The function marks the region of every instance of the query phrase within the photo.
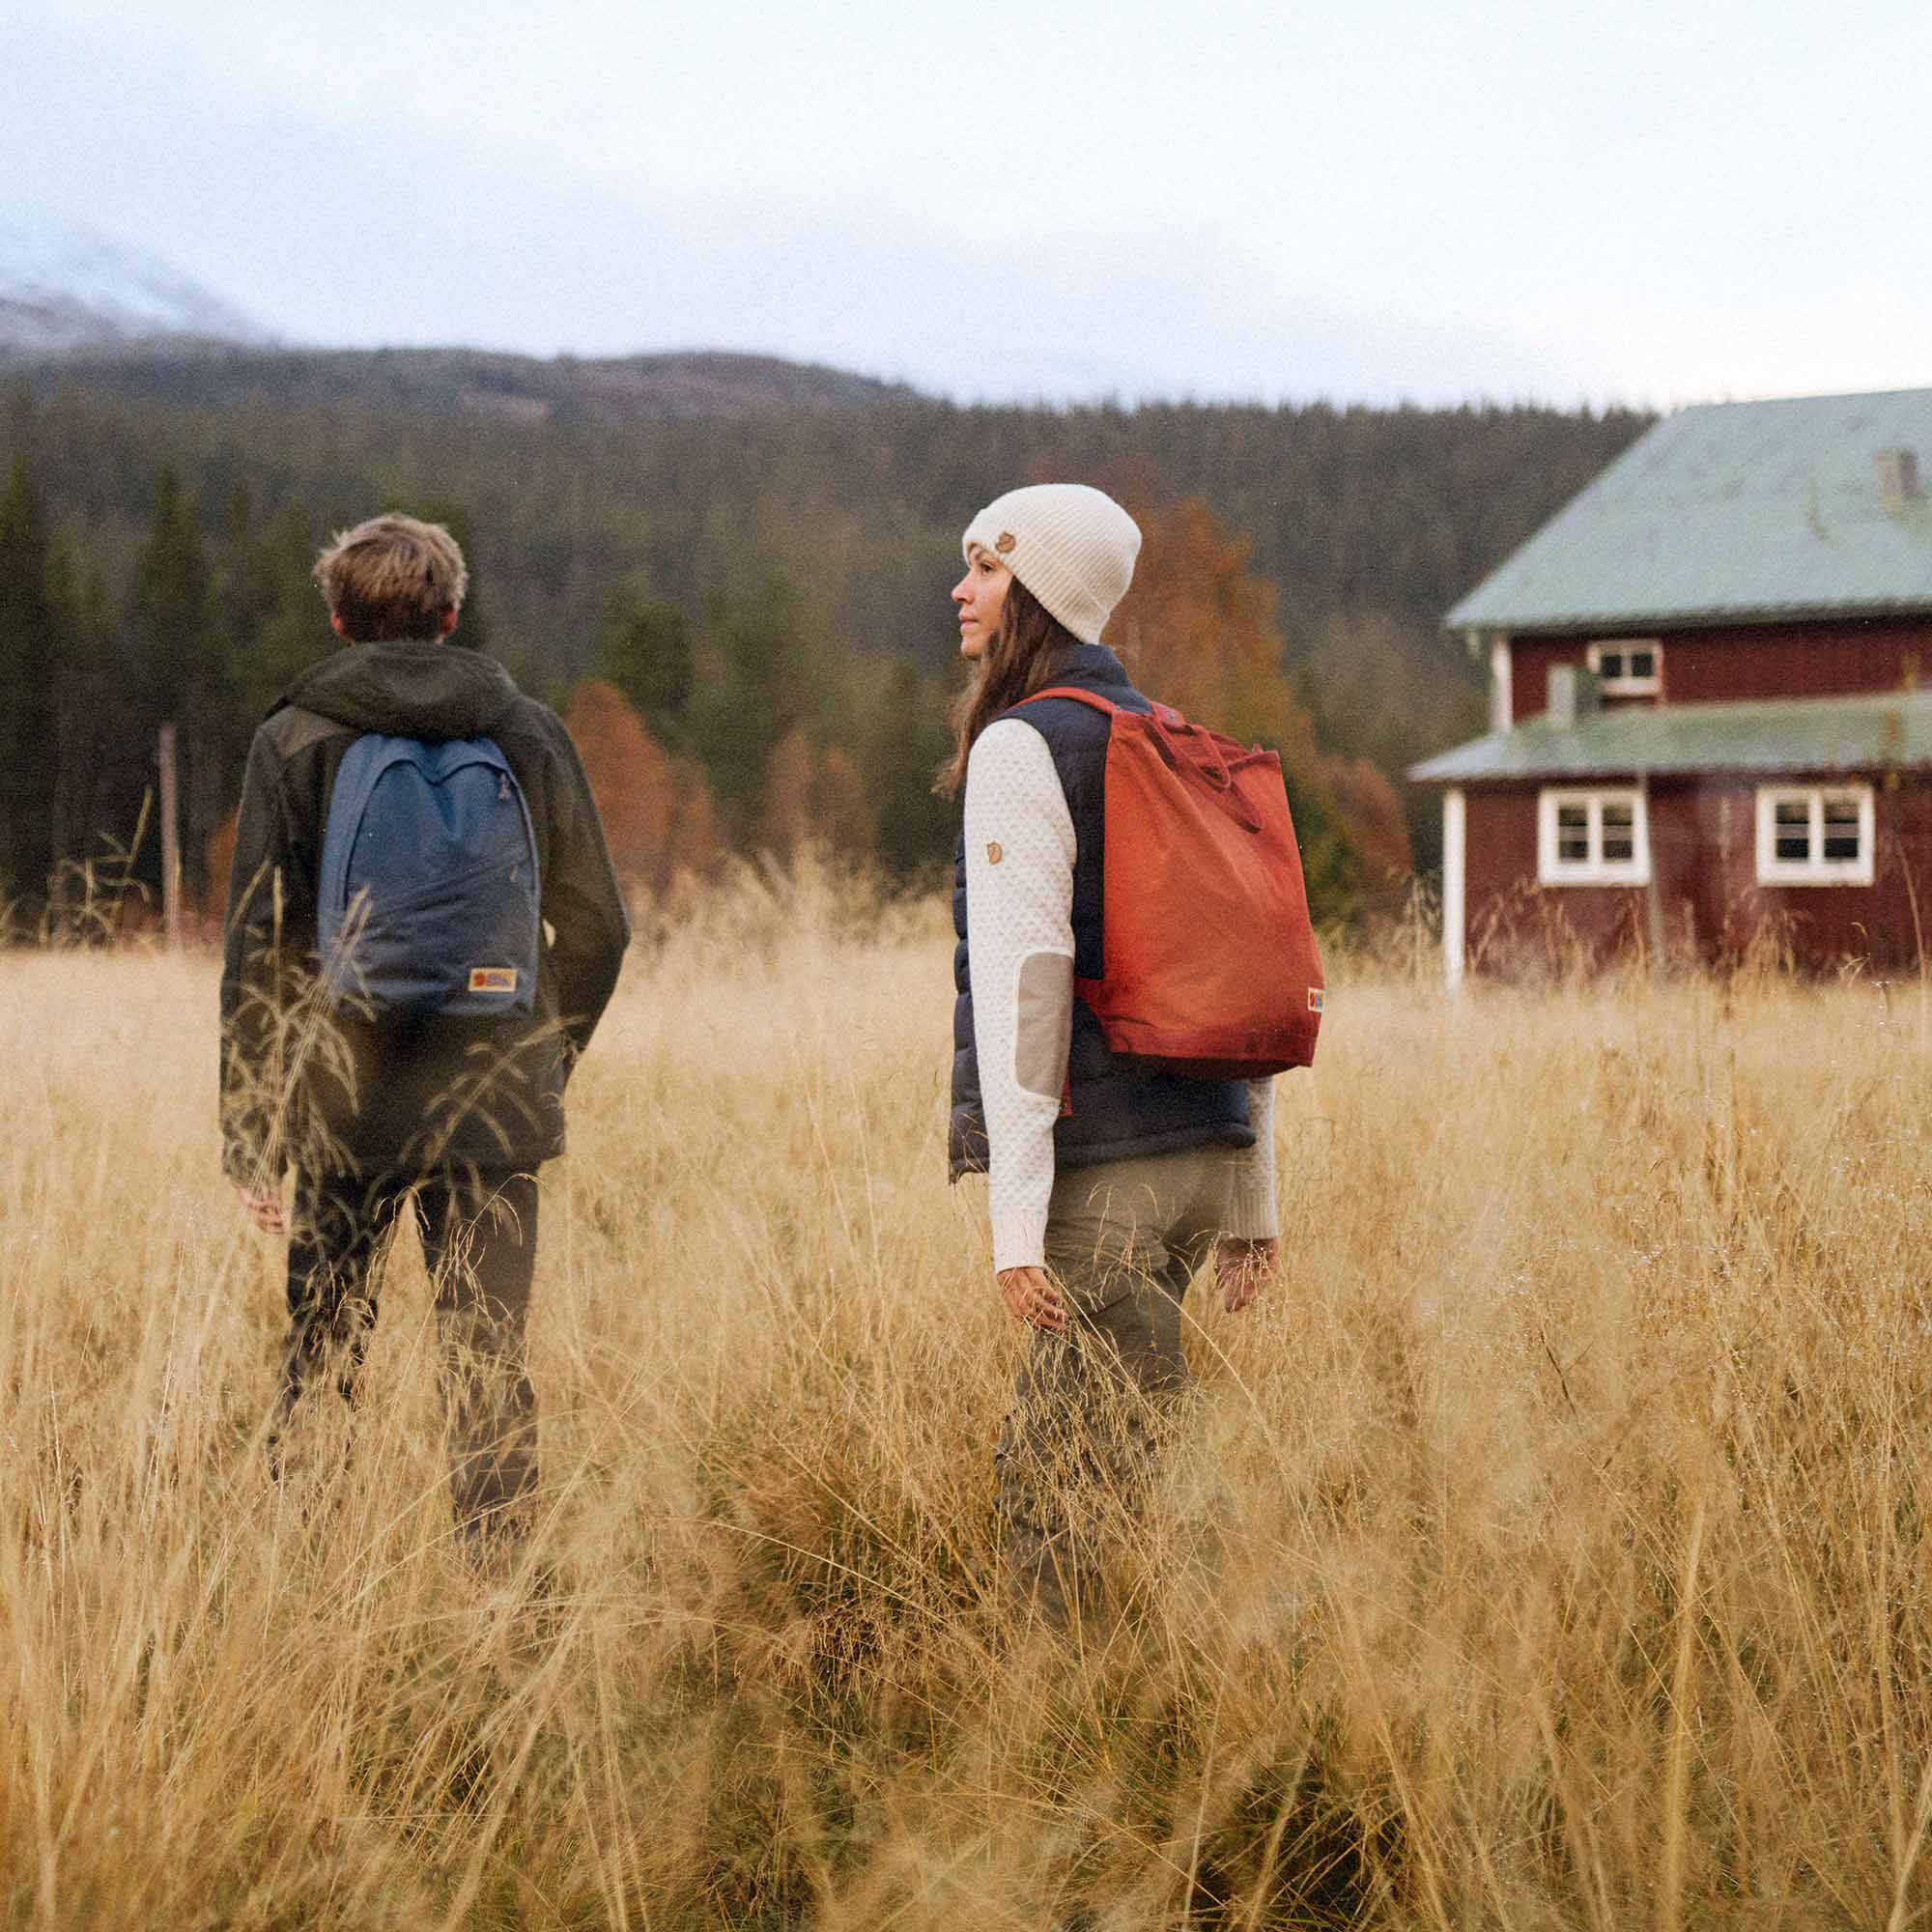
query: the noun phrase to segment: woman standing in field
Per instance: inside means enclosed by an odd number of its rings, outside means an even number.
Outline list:
[[[1180,1344],[1180,1298],[1211,1247],[1226,1308],[1245,1308],[1278,1263],[1269,1080],[1196,1080],[1115,1056],[1075,982],[1102,976],[1104,774],[1113,716],[1073,697],[1030,697],[1051,687],[1090,692],[1125,713],[1151,710],[1100,633],[1129,583],[1142,538],[1132,518],[1101,491],[1058,483],[1013,490],[983,508],[964,532],[965,573],[952,593],[974,679],[955,709],[956,748],[941,788],[966,796],[954,888],[956,1009],[949,1155],[952,1174],[987,1171],[994,1267],[1008,1312],[1034,1331],[995,1462],[1009,1579],[1058,1622],[1098,1604],[1094,1509],[1104,1492],[1127,1501],[1146,1478],[1151,1416],[1192,1383]]]

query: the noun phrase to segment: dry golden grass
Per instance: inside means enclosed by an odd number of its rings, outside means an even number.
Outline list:
[[[1018,1344],[989,1292],[980,1189],[947,1190],[940,1170],[949,946],[932,909],[866,923],[819,890],[779,908],[748,890],[637,957],[573,1096],[573,1153],[548,1176],[532,1347],[544,1406],[543,1597],[472,1579],[451,1548],[424,1283],[413,1253],[392,1270],[351,1472],[306,1525],[266,1480],[260,1443],[280,1323],[279,1249],[249,1230],[215,1172],[212,964],[91,953],[0,958],[0,1043],[10,1093],[0,1175],[5,1452],[0,1463],[0,1889],[9,1925],[1134,1928],[1181,1926],[1901,1927],[1925,1920],[1932,1756],[1926,1237],[1932,1045],[1922,989],[1676,981],[1466,995],[1360,966],[1339,972],[1319,1071],[1288,1080],[1279,1123],[1289,1270],[1263,1306],[1237,1321],[1195,1297],[1206,1401],[1122,1568],[1134,1611],[1078,1647],[1017,1629],[991,1585],[989,1449]]]

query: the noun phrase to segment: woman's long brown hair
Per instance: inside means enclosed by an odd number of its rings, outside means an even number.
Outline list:
[[[972,746],[989,722],[1005,710],[1055,682],[1079,639],[1060,624],[1015,576],[1009,582],[996,634],[977,667],[975,678],[954,700],[948,715],[956,740],[953,754],[942,768],[934,788],[942,797],[955,797],[963,785]]]

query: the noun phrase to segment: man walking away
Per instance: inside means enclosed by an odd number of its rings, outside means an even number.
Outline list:
[[[502,667],[451,642],[468,581],[461,550],[441,526],[385,514],[338,536],[314,566],[341,647],[299,677],[255,731],[234,848],[221,996],[220,1090],[224,1169],[261,1228],[288,1235],[288,1326],[271,1463],[303,1402],[327,1379],[353,1404],[385,1251],[404,1212],[415,1216],[434,1281],[456,1519],[477,1558],[523,1529],[535,1474],[535,1398],[525,1368],[525,1332],[538,1235],[538,1166],[564,1149],[563,1090],[613,990],[630,932],[598,816],[573,744],[554,711],[520,693]],[[293,1170],[293,1214],[282,1212],[282,1178]]]

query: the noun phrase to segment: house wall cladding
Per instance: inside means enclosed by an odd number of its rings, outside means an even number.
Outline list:
[[[1914,684],[1932,685],[1932,616],[1905,618],[1849,618],[1642,633],[1662,643],[1662,698],[1672,703],[1880,694]],[[1548,670],[1558,665],[1584,665],[1590,638],[1523,635],[1511,641],[1511,724],[1520,724],[1548,709]],[[1652,697],[1605,697],[1605,704],[1657,702]]]
[[[1474,969],[1502,974],[1545,970],[1551,956],[1573,949],[1599,962],[1662,936],[1667,953],[1711,960],[1739,955],[1760,939],[1787,945],[1801,965],[1825,971],[1847,959],[1864,959],[1876,970],[1916,969],[1932,954],[1932,780],[1920,773],[1768,779],[1777,784],[1872,782],[1875,794],[1875,877],[1872,886],[1761,886],[1755,881],[1758,776],[1653,779],[1647,800],[1653,886],[1539,886],[1537,876],[1538,785],[1486,786],[1466,792],[1466,949]]]

